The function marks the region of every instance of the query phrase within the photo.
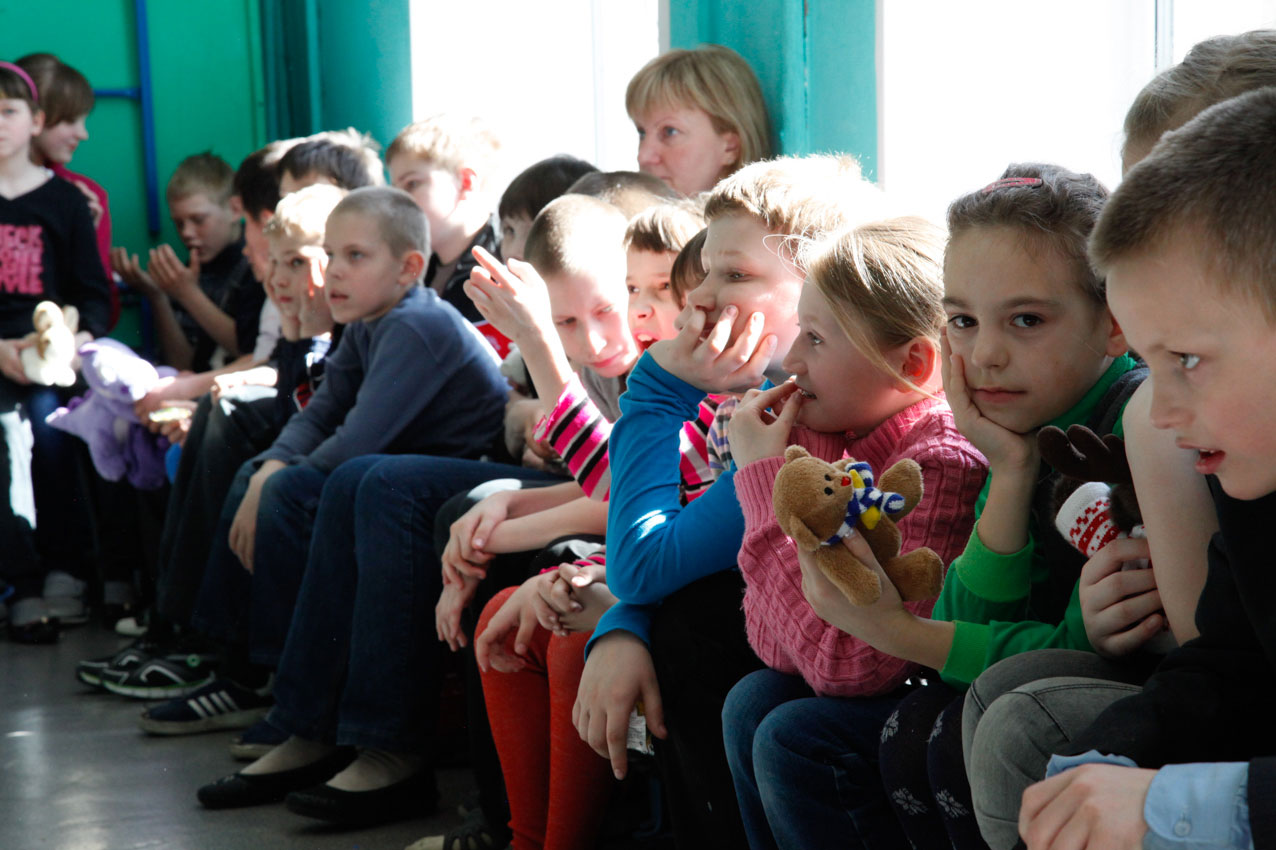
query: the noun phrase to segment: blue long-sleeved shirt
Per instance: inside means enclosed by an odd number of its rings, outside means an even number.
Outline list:
[[[415,453],[474,458],[487,449],[500,431],[507,389],[493,351],[468,321],[430,289],[412,288],[384,317],[347,324],[336,350],[326,360],[324,381],[304,410],[291,419],[272,446],[257,458],[258,464],[272,458],[289,464],[305,462],[327,472],[355,456],[377,453]]]
[[[620,398],[621,415],[612,430],[610,448],[612,483],[608,514],[607,586],[620,601],[601,617],[589,645],[608,632],[625,629],[647,642],[653,607],[672,593],[705,576],[734,568],[744,533],[744,519],[734,488],[734,469],[727,469],[701,497],[683,507],[679,499],[679,438],[684,422],[694,417],[704,392],[662,369],[649,354],[644,354],[628,378],[627,392]]]
[[[1248,850],[1254,846],[1249,821],[1249,808],[1247,800],[1248,763],[1200,763],[1169,765],[1159,769],[1147,792],[1143,813],[1148,829],[1143,842],[1144,850],[1183,850],[1190,847],[1199,850]],[[1093,750],[1078,756],[1052,756],[1047,768],[1047,778],[1083,764],[1105,763],[1134,768],[1134,761],[1122,756],[1104,755]]]

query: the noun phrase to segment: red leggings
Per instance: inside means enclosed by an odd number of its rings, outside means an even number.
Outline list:
[[[510,806],[514,850],[586,850],[595,846],[604,811],[613,789],[609,762],[596,754],[580,737],[572,722],[572,711],[584,665],[584,649],[591,633],[575,634],[563,639],[538,626],[528,645],[525,669],[511,674],[491,670],[481,675],[486,707],[504,778]],[[475,637],[485,631],[490,620],[517,588],[508,588],[492,598],[482,612]],[[505,647],[513,655],[513,630]]]

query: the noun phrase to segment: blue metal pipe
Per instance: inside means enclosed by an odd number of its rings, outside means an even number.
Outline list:
[[[145,191],[148,231],[156,236],[161,230],[159,207],[157,161],[149,47],[147,0],[134,0],[135,16],[135,28],[138,54],[139,86],[94,89],[95,97],[122,98],[139,101],[141,112]]]
[[[160,232],[157,162],[148,27],[147,0],[134,0],[139,63],[139,83],[142,115],[144,170],[146,190],[148,229],[154,235]]]

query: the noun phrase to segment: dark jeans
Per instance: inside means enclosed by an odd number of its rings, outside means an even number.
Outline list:
[[[901,700],[901,693],[877,697],[847,698],[817,696],[800,676],[764,669],[747,675],[730,691],[723,709],[724,741],[750,849],[823,847],[900,848],[906,841],[888,806],[878,770],[877,755],[882,725]]]
[[[81,463],[87,447],[80,439],[46,424],[45,418],[60,406],[63,398],[72,392],[42,386],[20,386],[0,377],[0,478],[8,494],[8,502],[0,511],[0,576],[15,587],[18,598],[40,595],[47,571],[62,570],[81,578],[88,578],[88,565],[93,548],[92,512],[87,481]]]
[[[195,629],[226,646],[235,657],[246,653],[253,663],[273,667],[282,651],[305,567],[315,518],[327,473],[303,462],[275,471],[262,488],[255,535],[254,571],[249,573],[229,547],[230,526],[257,467],[251,460],[240,467],[224,502],[192,620]]]
[[[449,498],[497,475],[536,474],[519,468],[451,458],[382,455],[358,458],[341,465],[329,478],[318,501],[314,536],[278,667],[271,721],[286,732],[310,739],[398,751],[428,750],[438,706],[440,645],[434,632],[434,611],[441,589],[441,571],[434,543],[442,506]],[[259,637],[264,611],[253,610],[253,661],[270,663]]]
[[[724,749],[722,715],[726,695],[740,679],[763,666],[747,643],[742,602],[744,583],[738,571],[732,570],[701,579],[667,597],[656,612],[651,635],[651,652],[661,694],[668,739],[655,741],[655,756],[666,791],[675,838],[680,848],[742,847],[746,844],[734,787]]]
[[[156,607],[159,615],[171,624],[189,626],[224,503],[237,471],[243,463],[268,448],[280,430],[274,416],[276,389],[265,387],[239,387],[214,402],[208,394],[200,399],[181,453],[177,474],[171,492],[160,538],[156,574]]]

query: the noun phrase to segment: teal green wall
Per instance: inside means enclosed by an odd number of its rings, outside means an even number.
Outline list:
[[[669,0],[671,47],[692,47],[706,42],[731,46],[749,61],[759,76],[773,121],[778,152],[800,154],[823,151],[842,151],[858,156],[866,174],[875,176],[877,159],[876,12],[875,0]]]
[[[320,65],[322,123],[326,130],[351,126],[372,134],[384,147],[412,119],[411,74],[408,0],[318,0],[318,45],[322,58]]]
[[[177,242],[162,196],[163,184],[181,159],[192,153],[210,149],[233,165],[265,141],[264,104],[260,70],[261,54],[257,0],[202,0],[196,3],[155,0],[149,4],[150,47],[162,224],[160,241]],[[50,51],[83,72],[97,89],[138,86],[137,46],[134,31],[134,4],[129,0],[44,0],[40,3],[0,2],[0,57],[11,59],[33,51]],[[140,103],[128,99],[102,98],[88,120],[90,139],[80,147],[70,168],[96,179],[109,193],[116,242],[138,252],[156,244],[147,231],[144,186]]]

